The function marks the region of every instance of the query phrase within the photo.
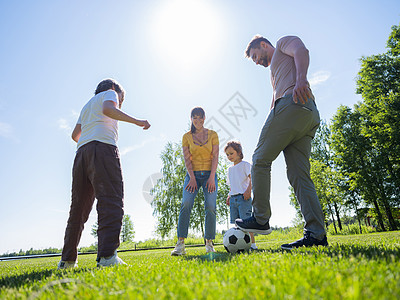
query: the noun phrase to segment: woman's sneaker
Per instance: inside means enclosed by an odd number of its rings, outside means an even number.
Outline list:
[[[99,261],[97,263],[97,267],[106,267],[116,265],[126,265],[126,264],[123,260],[119,258],[117,254],[117,250],[116,249],[114,253],[112,256],[108,257],[101,257]]]
[[[213,245],[212,241],[206,241],[206,246],[205,244],[206,252],[207,253],[216,252],[213,246]]]
[[[184,240],[178,240],[178,241],[175,247],[171,252],[171,255],[174,256],[179,256],[184,255],[186,254]]]
[[[78,266],[77,261],[63,261],[61,260],[58,264],[57,269],[64,269],[77,268]]]

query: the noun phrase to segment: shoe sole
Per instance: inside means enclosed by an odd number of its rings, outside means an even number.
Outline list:
[[[247,229],[243,228],[240,226],[236,224],[238,227],[240,229],[245,232],[248,232],[255,233],[263,235],[267,235],[271,233],[272,233],[272,229],[265,230],[253,229]]]
[[[171,253],[171,256],[182,256],[186,254],[187,253],[180,253],[182,254],[175,253]]]
[[[282,246],[281,247],[282,250],[286,250],[290,251],[295,248],[289,247],[291,248]]]
[[[281,247],[282,250],[286,250],[290,251],[294,249],[301,248],[306,247],[304,248],[319,247],[328,247],[328,245],[313,245],[311,246],[292,247],[288,247],[282,246]]]

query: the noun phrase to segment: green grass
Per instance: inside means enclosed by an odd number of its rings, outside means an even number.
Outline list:
[[[59,271],[55,269],[59,258],[49,258],[0,262],[0,299],[158,299],[162,298],[169,299],[400,299],[400,232],[378,233],[359,235],[329,237],[330,247],[323,248],[298,249],[291,252],[284,252],[278,249],[281,243],[291,241],[293,236],[274,231],[269,237],[256,237],[261,251],[239,255],[230,255],[220,246],[216,247],[217,253],[206,255],[203,248],[188,248],[186,257],[170,257],[170,250],[158,250],[131,252],[123,252],[118,255],[130,265],[99,269],[95,267],[95,255],[83,255],[79,257],[79,268],[69,271]]]

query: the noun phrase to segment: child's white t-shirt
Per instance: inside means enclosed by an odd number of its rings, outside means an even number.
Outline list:
[[[250,180],[249,176],[251,173],[251,164],[245,161],[241,161],[241,162],[235,165],[228,168],[228,172],[227,181],[228,185],[230,185],[230,190],[229,195],[243,194],[246,190],[250,184]]]
[[[98,141],[116,146],[117,146],[118,134],[118,121],[114,119],[110,118],[103,114],[103,101],[113,101],[118,105],[118,94],[113,90],[108,90],[103,92],[99,93],[92,97],[82,109],[78,119],[77,124],[81,124],[81,135],[78,142],[77,147],[78,148],[92,141]]]

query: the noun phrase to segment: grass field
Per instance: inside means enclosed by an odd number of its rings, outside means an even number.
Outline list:
[[[186,257],[170,257],[170,250],[160,250],[125,252],[118,254],[128,265],[100,269],[96,268],[95,255],[83,255],[79,257],[79,268],[68,271],[57,271],[56,267],[59,257],[0,262],[0,299],[184,299],[400,299],[400,232],[379,233],[347,236],[328,236],[330,246],[326,248],[297,249],[291,252],[282,252],[279,247],[281,243],[293,240],[292,236],[273,232],[270,236],[257,238],[260,251],[247,254],[231,255],[225,252],[222,246],[216,246],[217,253],[206,255],[204,248],[188,248]]]

